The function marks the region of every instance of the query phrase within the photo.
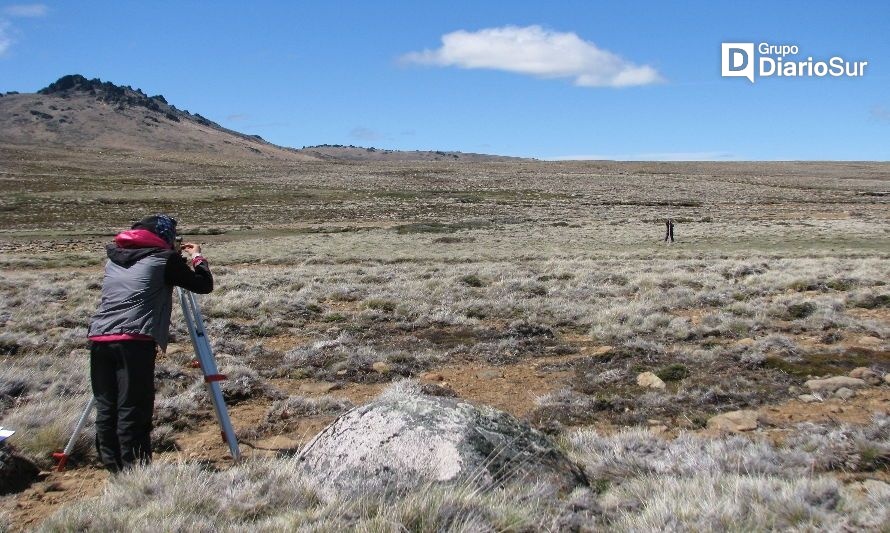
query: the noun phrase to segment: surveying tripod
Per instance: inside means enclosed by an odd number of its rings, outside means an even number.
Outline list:
[[[204,377],[221,431],[223,441],[228,445],[233,459],[237,461],[240,457],[240,451],[238,443],[221,390],[219,382],[225,380],[226,376],[219,373],[210,344],[207,338],[202,315],[195,294],[177,286],[178,295],[188,331]],[[95,404],[95,398],[91,397],[75,426],[74,430],[63,451],[51,454],[57,461],[56,471],[63,471],[68,460]]]

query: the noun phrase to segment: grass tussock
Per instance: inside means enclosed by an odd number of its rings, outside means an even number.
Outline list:
[[[564,446],[570,457],[584,467],[594,486],[563,495],[549,487],[516,481],[497,489],[480,490],[466,485],[420,483],[408,490],[355,490],[348,499],[325,489],[324,472],[307,472],[297,458],[249,459],[224,471],[187,463],[155,464],[114,478],[103,494],[64,509],[41,524],[41,531],[96,530],[148,531],[162,521],[166,530],[254,530],[467,531],[576,530],[580,528],[626,531],[645,530],[750,530],[879,529],[890,522],[890,510],[886,506],[890,485],[877,481],[846,484],[822,473],[830,465],[820,464],[812,440],[840,442],[843,435],[887,446],[887,417],[878,418],[867,428],[801,426],[799,433],[808,437],[781,447],[740,437],[708,439],[685,433],[667,442],[646,431],[630,430],[607,436],[588,430],[570,434]]]
[[[535,486],[517,486],[507,491],[480,493],[467,487],[442,485],[425,485],[406,493],[392,494],[371,493],[348,499],[324,499],[321,480],[306,474],[297,459],[249,460],[224,471],[213,471],[188,463],[157,464],[116,477],[101,496],[69,507],[41,524],[41,531],[95,530],[136,531],[154,530],[161,522],[168,531],[202,530],[227,531],[260,530],[335,530],[346,529],[387,531],[472,530],[511,530],[536,528],[546,522],[553,510],[546,507],[546,490]]]

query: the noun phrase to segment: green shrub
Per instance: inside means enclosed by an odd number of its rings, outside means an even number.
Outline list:
[[[474,274],[466,275],[460,278],[460,281],[464,284],[471,287],[476,287],[476,288],[484,286],[483,280]]]
[[[816,309],[816,305],[810,302],[806,302],[802,303],[792,304],[787,307],[787,312],[786,314],[789,319],[800,319],[805,318],[813,314]]]
[[[690,372],[686,366],[679,363],[674,363],[661,368],[654,373],[665,382],[674,381],[678,381],[684,379],[690,375]]]
[[[890,294],[871,295],[871,294],[862,297],[856,300],[853,305],[856,307],[868,309],[885,308],[890,308]]]
[[[370,299],[365,301],[366,307],[370,309],[378,310],[390,313],[394,312],[396,308],[396,303],[392,301],[380,299]]]

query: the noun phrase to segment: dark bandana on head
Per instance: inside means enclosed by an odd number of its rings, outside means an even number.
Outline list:
[[[168,215],[158,214],[143,219],[133,225],[131,229],[146,229],[159,236],[172,246],[175,240],[177,221]]]

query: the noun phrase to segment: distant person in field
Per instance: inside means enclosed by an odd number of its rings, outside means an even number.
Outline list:
[[[674,242],[674,223],[672,219],[666,219],[665,224],[666,222],[666,232],[664,242],[668,242],[669,239],[671,243]]]
[[[134,224],[131,229],[118,234],[106,248],[108,259],[106,264],[100,302],[89,328],[90,352],[90,371],[93,394],[96,400],[96,445],[99,459],[110,472],[118,472],[138,464],[148,464],[151,460],[151,433],[154,402],[154,373],[156,350],[166,351],[172,307],[172,290],[175,285],[202,295],[213,291],[213,279],[207,262],[201,254],[201,247],[195,243],[176,244],[176,220],[166,215],[159,214],[147,217]]]

